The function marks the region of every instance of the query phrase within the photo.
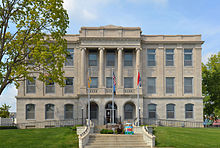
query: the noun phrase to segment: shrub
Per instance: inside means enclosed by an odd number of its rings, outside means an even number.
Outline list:
[[[15,126],[0,126],[0,130],[7,129],[17,129],[17,127]]]
[[[113,134],[113,130],[103,129],[99,132],[102,134]]]

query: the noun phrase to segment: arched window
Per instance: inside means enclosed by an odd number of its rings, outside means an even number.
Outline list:
[[[134,117],[134,104],[132,103],[126,103],[124,107],[124,113],[125,119],[133,119]]]
[[[148,117],[151,118],[156,118],[156,104],[148,104]]]
[[[175,104],[167,104],[166,106],[167,118],[173,119],[174,117],[175,119]]]
[[[95,102],[91,102],[90,107],[90,118],[93,119],[98,119],[98,106]]]
[[[193,112],[194,108],[193,110],[194,106],[193,104],[185,104],[185,118],[193,118]]]
[[[71,104],[67,104],[63,107],[65,108],[64,114],[64,118],[67,119],[73,119],[73,105]]]
[[[54,104],[46,104],[45,107],[45,119],[54,119]]]
[[[26,119],[35,119],[35,104],[27,104],[26,107]]]

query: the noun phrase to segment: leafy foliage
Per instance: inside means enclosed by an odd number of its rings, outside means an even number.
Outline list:
[[[215,115],[220,115],[220,51],[219,53],[210,57],[208,62],[206,65],[202,64],[202,90],[204,97],[205,95],[204,102],[205,107],[204,109],[204,113],[209,115],[213,113],[217,114]]]
[[[3,0],[0,4],[0,73],[0,95],[8,84],[14,83],[18,88],[19,84],[19,81],[26,79],[32,80],[33,72],[35,72],[39,80],[46,81],[50,77],[53,81],[63,85],[63,80],[64,80],[62,67],[67,53],[66,48],[66,41],[63,37],[69,24],[67,12],[63,7],[63,0]]]
[[[10,114],[9,110],[11,107],[11,106],[4,104],[3,104],[1,108],[0,106],[0,117],[5,118],[9,118],[9,114]]]

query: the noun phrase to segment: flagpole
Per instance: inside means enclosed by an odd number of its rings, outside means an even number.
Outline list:
[[[113,72],[113,67],[112,69],[112,124],[114,124],[114,84],[113,75],[114,77]]]
[[[90,86],[88,86],[88,126],[90,126]],[[90,68],[88,68],[88,78],[90,78]],[[90,82],[87,82],[90,83]],[[89,81],[89,80],[88,81]],[[90,85],[90,84],[89,84]]]
[[[138,128],[140,124],[139,122],[141,120],[139,119],[140,117],[139,104],[139,91],[140,81],[138,80],[139,84],[138,82],[137,92],[137,96],[138,106]],[[138,78],[139,80],[139,70],[138,72]]]

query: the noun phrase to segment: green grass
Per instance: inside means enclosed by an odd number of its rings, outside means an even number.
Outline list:
[[[166,127],[159,127],[155,128],[156,144],[157,147],[167,147],[186,148],[220,148],[220,128],[184,128]]]
[[[71,131],[73,130],[67,127],[63,127],[61,128],[55,128],[35,129],[16,129],[4,130],[0,130],[0,148],[67,148],[72,147],[77,148],[78,146],[78,141],[76,133],[76,131]]]

